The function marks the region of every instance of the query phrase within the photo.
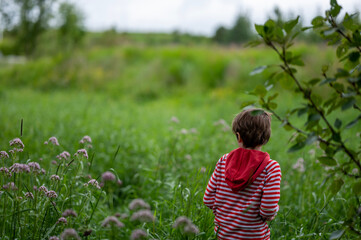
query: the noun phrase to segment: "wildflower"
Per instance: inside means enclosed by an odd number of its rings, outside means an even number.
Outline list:
[[[102,227],[108,227],[112,225],[114,225],[118,227],[119,228],[126,226],[121,222],[114,216],[110,216],[106,218],[105,218],[102,223]]]
[[[186,154],[185,157],[185,159],[191,161],[192,160],[192,156],[190,154]]]
[[[107,171],[102,174],[102,179],[105,181],[114,181],[116,179],[115,175],[111,172],[109,171]]]
[[[298,158],[297,162],[296,163],[292,165],[292,168],[300,172],[305,172],[304,161],[304,159],[302,158]]]
[[[43,158],[39,158],[39,161],[43,161]]]
[[[190,233],[195,234],[199,233],[199,230],[196,225],[193,224],[191,220],[184,216],[179,216],[175,221],[173,225],[173,228],[181,228],[181,230],[185,233]]]
[[[175,221],[173,225],[173,228],[177,228],[182,225],[187,225],[191,223],[191,219],[190,221],[187,217],[183,216],[179,216],[181,217],[178,217]]]
[[[49,142],[56,146],[59,146],[59,143],[57,138],[53,136],[49,138],[48,141]]]
[[[14,191],[18,189],[15,184],[14,182],[11,182],[5,185],[3,185],[3,189],[4,189],[7,190],[5,189],[13,190],[14,190]]]
[[[38,190],[37,186],[33,186],[33,190],[36,191]]]
[[[8,169],[13,173],[20,173],[24,172],[28,173],[30,172],[30,168],[27,164],[15,163]]]
[[[88,143],[92,143],[91,137],[86,135],[86,136],[83,137],[80,141],[81,144]]]
[[[147,233],[144,230],[140,229],[136,229],[132,231],[130,238],[132,240],[136,240],[140,239],[145,238],[147,237]]]
[[[69,228],[70,229],[65,229],[61,235],[60,238],[63,240],[71,239],[74,238],[78,240],[80,240],[81,239],[75,229]]]
[[[20,149],[23,149],[25,147],[23,143],[20,138],[16,138],[14,139],[9,142],[11,147],[12,146],[13,146],[15,150],[16,151]]]
[[[57,165],[58,164],[56,160],[52,160],[51,162],[53,165]]]
[[[45,169],[41,169],[41,172],[44,176],[46,174],[46,170]]]
[[[53,236],[48,239],[50,240],[58,240],[60,239],[56,236]]]
[[[45,193],[48,198],[57,198],[58,196],[56,192],[52,190],[50,191],[48,191]]]
[[[44,141],[44,145],[48,145],[48,141]]]
[[[40,167],[39,163],[35,162],[30,162],[26,165],[28,165],[31,171],[32,170],[34,172],[39,172],[41,168]]]
[[[177,117],[173,116],[172,116],[170,120],[172,122],[177,124],[181,122],[179,120]]]
[[[48,190],[44,185],[42,187],[41,185],[38,189],[39,191],[44,193],[44,194],[49,191]]]
[[[34,199],[34,195],[30,192],[26,192],[25,195],[26,198],[30,199]]]
[[[63,160],[68,160],[69,157],[70,159],[70,153],[66,151],[63,151],[63,152],[56,156],[59,160],[65,159]]]
[[[89,185],[92,186],[96,187],[98,189],[102,188],[100,187],[98,182],[96,181],[98,180],[92,179],[87,182],[89,183],[85,183],[84,186],[88,187]]]
[[[62,214],[63,217],[69,217],[67,216],[77,217],[77,213],[73,210],[71,209],[66,209]]]
[[[120,186],[124,185],[123,184],[123,182],[121,180],[117,180],[117,184]]]
[[[352,171],[352,173],[356,175],[357,173],[358,175],[358,171],[359,172],[357,168],[354,168]],[[0,168],[0,170],[1,170],[1,169]]]
[[[311,157],[314,157],[316,152],[315,149],[310,149],[312,150],[308,150],[310,151],[308,152]]]
[[[119,213],[115,213],[114,216],[118,218],[122,215]]]
[[[134,210],[138,208],[150,209],[150,208],[149,204],[144,201],[145,200],[139,199],[135,199],[129,204],[129,208],[130,210]]]
[[[73,154],[76,156],[81,155],[85,157],[87,160],[88,158],[88,154],[86,149],[81,149],[77,150],[77,153]]]
[[[185,234],[186,233],[198,234],[199,232],[199,230],[197,226],[192,223],[190,224],[185,226],[183,230],[184,230]]]
[[[183,128],[180,130],[180,133],[184,135],[188,134],[188,130]]]
[[[137,221],[146,222],[153,222],[155,221],[155,217],[154,216],[150,210],[140,210],[140,211],[133,213],[133,214],[130,219],[132,221],[139,220]]]
[[[57,224],[67,224],[67,222],[66,218],[62,217],[60,217],[56,223]]]
[[[205,167],[201,167],[200,171],[201,173],[205,173],[206,172],[206,168]]]
[[[10,158],[9,157],[9,156],[7,152],[5,151],[0,151],[0,159]]]
[[[195,134],[199,133],[198,132],[196,128],[192,128],[188,131],[190,131],[190,133]]]
[[[51,175],[50,179],[54,181],[60,181],[60,177],[57,175]]]
[[[0,169],[0,173],[2,173],[6,176],[11,177],[12,175],[13,174],[9,171],[10,170],[5,167],[1,167]]]
[[[226,121],[224,119],[220,119],[212,124],[215,126],[222,125],[224,126],[227,125]]]

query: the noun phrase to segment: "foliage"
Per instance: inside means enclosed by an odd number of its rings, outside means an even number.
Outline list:
[[[331,45],[335,47],[338,60],[336,72],[331,70],[327,62],[321,69],[321,77],[301,80],[298,73],[305,64],[301,55],[291,50],[294,40],[301,31],[295,29],[300,17],[278,25],[276,22],[270,19],[263,25],[256,25],[256,30],[263,41],[257,40],[251,44],[257,44],[263,43],[273,49],[281,60],[281,64],[264,66],[254,70],[254,74],[269,70],[268,79],[265,85],[256,87],[252,94],[259,96],[259,104],[264,108],[273,113],[276,118],[281,121],[284,128],[296,131],[292,138],[294,145],[290,147],[289,152],[300,150],[306,146],[317,142],[322,150],[322,155],[318,157],[318,161],[323,165],[328,167],[328,178],[332,180],[328,193],[329,201],[338,193],[345,183],[353,189],[354,196],[348,198],[347,202],[351,204],[350,209],[338,227],[342,229],[330,234],[330,239],[337,239],[343,235],[344,229],[361,236],[360,194],[361,164],[360,160],[361,152],[360,142],[348,142],[346,131],[353,131],[361,119],[360,97],[361,77],[360,55],[361,51],[361,24],[354,20],[355,15],[347,14],[340,20],[340,11],[342,7],[335,0],[331,0],[331,8],[322,16],[315,17],[312,22],[312,29],[317,32]],[[282,117],[276,113],[277,105],[275,101],[279,93],[272,94],[271,90],[274,84],[282,81],[287,83],[286,89],[302,96],[303,100],[301,105],[291,107],[287,112],[286,116]],[[305,124],[300,128],[291,121],[296,117],[305,119]],[[345,112],[351,112],[352,120],[345,116]]]
[[[59,30],[58,28],[60,45],[62,49],[71,49],[80,44],[85,35],[84,20],[83,14],[76,8],[74,4],[63,2],[59,7],[58,19],[59,23]]]
[[[1,14],[6,23],[5,29],[15,31],[17,47],[19,53],[23,53],[27,55],[31,55],[36,48],[38,39],[41,34],[48,28],[48,22],[51,16],[52,10],[52,6],[55,0],[14,0],[3,3]]]
[[[249,19],[248,16],[240,14],[237,18],[232,28],[228,29],[226,27],[222,26],[218,27],[213,38],[214,41],[218,43],[224,44],[237,43],[244,43],[250,40],[251,40],[254,35],[254,34],[251,29],[251,24]]]

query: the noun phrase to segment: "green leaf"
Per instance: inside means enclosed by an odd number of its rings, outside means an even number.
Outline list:
[[[336,118],[334,125],[337,129],[341,129],[340,128],[342,124],[342,121],[340,119]]]
[[[321,82],[320,85],[322,85],[328,83],[333,82],[337,80],[336,78],[327,78]]]
[[[342,237],[345,231],[344,229],[340,229],[342,230],[338,230],[331,233],[329,240],[333,240],[338,239]]]
[[[250,74],[251,76],[261,73],[267,68],[269,67],[266,65],[258,67],[253,70],[252,71]]]
[[[333,196],[334,195],[337,194],[340,190],[342,186],[344,183],[344,181],[342,179],[338,178],[339,179],[335,179],[332,183],[329,189],[329,190]]]
[[[255,24],[255,28],[258,34],[263,37],[264,35],[264,26],[262,25]]]
[[[324,22],[324,18],[322,16],[318,16],[316,17],[311,21],[313,22],[311,22],[314,27],[319,27],[323,26]]]
[[[361,195],[361,181],[354,183],[352,189],[355,194],[360,195]]]
[[[353,35],[353,39],[356,45],[359,46],[361,45],[361,36],[359,30],[355,30],[357,31],[354,31],[352,37]]]
[[[254,101],[244,101],[246,102],[242,102],[241,105],[241,109],[243,109],[243,108],[254,104],[256,102]]]
[[[263,97],[267,94],[267,92],[266,88],[262,85],[257,85],[254,90],[253,93],[256,95]]]
[[[318,157],[318,159],[320,162],[321,163],[327,166],[336,166],[337,164],[336,160],[330,157],[324,156],[320,157]]]
[[[257,116],[262,114],[265,112],[263,110],[257,109],[259,110],[254,110],[249,113],[253,116]]]
[[[337,57],[340,58],[346,54],[348,50],[348,46],[346,45],[341,45],[337,48],[336,53]]]
[[[308,111],[308,107],[304,107],[306,108],[300,108],[297,114],[298,116],[299,117],[304,114]]]
[[[336,32],[336,29],[334,28],[330,28],[330,29],[323,31],[324,36],[326,36],[326,37],[330,36]]]
[[[290,148],[288,150],[289,153],[297,151],[303,148],[304,146],[305,148],[306,143],[304,142],[299,142],[297,143]]]
[[[318,138],[314,133],[313,134],[309,134],[305,142],[305,143],[309,145],[310,144],[311,144],[317,140]]]
[[[340,5],[339,6],[336,0],[331,0],[331,8],[330,13],[333,17],[337,17],[337,16],[340,12],[342,8]]]
[[[321,117],[321,115],[317,113],[313,114],[312,114],[308,116],[308,121],[310,122],[314,121],[318,121]]]
[[[263,43],[263,41],[259,40],[252,40],[254,41],[250,41],[244,45],[246,46],[244,47],[255,47]]]
[[[344,103],[342,105],[341,110],[343,110],[343,111],[353,106],[356,101],[354,98],[347,98],[349,99],[345,99]]]
[[[270,101],[278,97],[279,93],[276,93],[274,94],[268,98],[268,101]]]
[[[297,16],[297,18],[293,20],[288,21],[284,24],[284,28],[287,34],[289,34],[292,30],[298,23],[299,19],[299,16]]]
[[[345,128],[346,129],[353,127],[361,118],[361,115],[358,116],[358,117],[346,125]]]
[[[360,53],[355,51],[356,52],[352,52],[348,55],[348,59],[352,62],[355,62],[359,60],[360,56]]]
[[[319,78],[313,78],[315,79],[311,79],[308,83],[313,86],[317,84],[317,83],[321,81]]]
[[[340,133],[335,133],[332,135],[332,139],[337,142],[340,142],[341,141],[341,137]]]

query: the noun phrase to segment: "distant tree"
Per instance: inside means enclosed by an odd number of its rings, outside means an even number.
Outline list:
[[[249,41],[252,37],[254,35],[251,29],[251,23],[249,19],[246,15],[239,15],[234,25],[230,30],[230,42],[233,43],[243,43]]]
[[[248,17],[248,16],[240,14],[237,18],[233,26],[229,29],[223,26],[218,27],[213,37],[213,40],[218,43],[222,44],[239,43],[243,43],[249,41],[254,35],[252,28],[251,23]]]
[[[226,28],[222,26],[221,26],[219,27],[218,27],[216,31],[214,37],[213,35],[213,40],[217,42],[217,43],[224,44],[228,44],[229,42],[229,33],[230,31]]]
[[[31,55],[33,53],[37,46],[39,36],[47,29],[49,20],[51,16],[52,9],[52,5],[57,0],[8,0],[6,1],[1,1],[0,8],[0,13],[2,18],[5,22],[6,26],[5,27],[6,30],[12,30],[16,37],[16,43],[18,51],[27,55]]]
[[[77,9],[75,5],[65,2],[59,6],[58,18],[59,24],[58,32],[59,36],[59,40],[63,46],[67,48],[67,49],[72,48],[80,44],[85,34],[84,17],[81,11]]]

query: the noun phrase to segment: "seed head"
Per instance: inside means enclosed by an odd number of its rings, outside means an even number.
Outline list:
[[[31,171],[38,173],[40,172],[41,168],[39,164],[40,163],[34,162],[30,162],[26,165],[28,165]]]
[[[30,168],[27,164],[15,163],[8,169],[13,173],[24,173],[22,172],[28,173],[30,172]]]
[[[188,225],[192,223],[191,220],[190,220],[185,216],[181,216],[179,217],[178,217],[175,221],[173,225],[173,228],[178,228],[180,226],[184,225]]]
[[[145,238],[147,237],[147,233],[144,230],[140,229],[136,229],[132,231],[130,239],[132,240],[136,240]]]
[[[41,185],[38,189],[39,191],[44,193],[44,194],[49,191],[48,190],[44,185],[42,187]]]
[[[103,181],[115,181],[116,177],[115,176],[112,172],[108,171],[107,171],[103,173],[102,176]]]
[[[184,216],[179,216],[175,221],[173,225],[173,228],[180,228],[184,233],[193,234],[198,234],[199,232],[199,230],[196,225],[193,224],[191,220]]]
[[[60,238],[63,240],[71,239],[74,238],[78,240],[80,240],[81,239],[75,229],[69,228],[70,229],[65,229],[61,235]]]
[[[3,189],[4,189],[7,190],[5,189],[13,190],[14,191],[18,189],[14,182],[10,182],[7,184],[3,185]]]
[[[60,239],[56,236],[53,236],[48,239],[50,240],[58,240]]]
[[[121,228],[125,226],[122,222],[121,222],[114,216],[110,216],[108,217],[103,220],[102,227],[108,227],[112,225],[117,226],[119,228]]]
[[[150,209],[150,207],[148,203],[147,203],[142,199],[134,199],[129,205],[129,209],[132,210],[136,210],[137,208]]]

